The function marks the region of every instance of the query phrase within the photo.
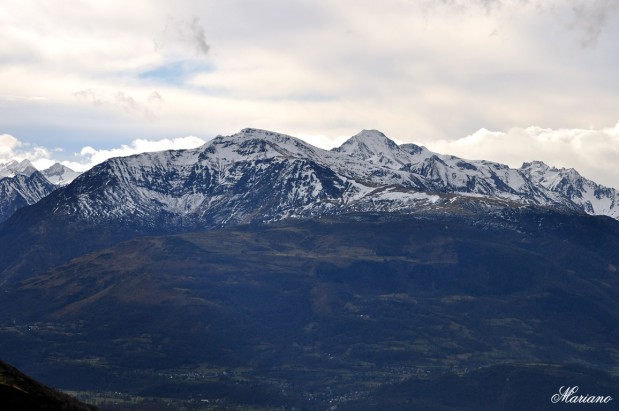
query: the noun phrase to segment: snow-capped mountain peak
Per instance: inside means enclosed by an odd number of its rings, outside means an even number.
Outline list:
[[[219,136],[212,140],[200,149],[210,156],[216,156],[228,161],[250,161],[260,159],[279,157],[308,157],[312,158],[316,156],[317,152],[321,150],[297,138],[287,135],[259,129],[247,128],[240,132],[230,136]]]
[[[42,170],[42,174],[52,183],[58,186],[66,185],[73,181],[76,177],[80,175],[81,173],[75,171],[70,168],[59,163],[56,163],[44,170]]]
[[[9,171],[0,178],[0,222],[9,218],[16,210],[25,206],[34,204],[54,191],[56,187],[44,177],[42,173],[37,170],[26,160],[19,163],[13,162],[9,166]],[[11,171],[14,175],[9,175]]]
[[[520,169],[532,182],[553,190],[562,186],[570,185],[582,187],[585,180],[574,168],[558,168],[550,166],[541,161],[524,162]]]
[[[376,130],[364,130],[349,139],[340,146],[331,151],[347,155],[354,158],[371,164],[388,165],[392,167],[396,164],[400,166],[409,162],[408,153],[400,148],[394,141],[390,139],[381,132]]]
[[[0,178],[10,177],[14,177],[18,175],[31,176],[36,170],[36,169],[29,160],[25,159],[21,161],[12,160],[6,163],[0,163]]]
[[[42,171],[37,170],[28,159],[20,161],[12,160],[3,164],[0,163],[0,222],[6,220],[17,210],[22,207],[34,204],[51,193],[59,186],[67,184],[80,174],[66,167],[59,164],[55,164],[51,167]]]
[[[387,137],[382,132],[375,130],[362,130],[361,132],[351,137],[340,146],[332,150],[334,151],[367,158],[382,153],[393,151],[399,149],[398,145]]]
[[[581,209],[590,214],[596,214],[607,215],[619,219],[619,193],[614,189],[605,187],[583,177],[574,168],[558,168],[549,166],[540,161],[525,162],[520,169],[525,176],[534,184],[545,188],[555,193],[559,193],[573,203],[577,204]]]

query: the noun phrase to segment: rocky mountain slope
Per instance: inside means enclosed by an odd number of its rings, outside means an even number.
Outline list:
[[[56,187],[41,173],[31,166],[27,166],[22,168],[0,168],[0,179],[0,222],[4,221],[10,217],[18,209],[37,202],[51,193]]]

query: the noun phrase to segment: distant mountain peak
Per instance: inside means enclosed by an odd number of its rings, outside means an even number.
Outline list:
[[[80,175],[81,173],[75,171],[70,168],[59,163],[56,163],[41,172],[49,181],[58,186],[66,185],[73,181],[76,177]]]
[[[562,178],[579,179],[583,178],[578,171],[573,168],[557,168],[557,167],[548,165],[542,161],[535,160],[530,162],[524,162],[520,169],[522,171],[532,177],[537,176],[546,179],[550,177],[555,178],[559,176]]]
[[[333,151],[347,152],[350,147],[355,147],[364,146],[369,150],[374,151],[381,151],[386,149],[391,150],[397,149],[398,145],[381,132],[377,130],[365,130],[365,129],[350,138],[339,147]]]
[[[12,160],[4,164],[0,163],[0,178],[10,177],[14,177],[18,175],[30,176],[37,170],[28,159],[25,159],[20,161]]]
[[[227,161],[248,160],[262,159],[278,157],[308,157],[313,158],[319,149],[295,137],[271,131],[253,128],[246,128],[235,134],[226,136],[218,136],[201,148],[206,154],[220,158]]]
[[[540,160],[535,160],[528,162],[524,162],[521,167],[521,169],[528,169],[537,168],[548,169],[551,167],[548,165]]]
[[[0,222],[7,219],[18,209],[28,205],[34,204],[54,191],[56,188],[43,174],[30,165],[26,169],[32,173],[20,173],[19,171],[13,175],[4,176],[0,177]]]
[[[243,128],[240,132],[227,136],[219,136],[218,138],[223,141],[233,141],[238,143],[238,140],[259,140],[279,144],[291,143],[289,142],[299,143],[302,145],[309,145],[309,144],[295,137],[277,132],[255,128]]]
[[[549,166],[540,161],[526,162],[519,170],[535,185],[560,194],[589,214],[600,215],[607,215],[619,220],[619,192],[614,189],[605,187],[585,178],[573,168],[558,168]]]
[[[350,156],[357,159],[371,163],[385,164],[404,164],[407,162],[406,153],[396,143],[381,132],[376,130],[363,130],[350,138],[339,147],[333,149],[332,151]]]
[[[374,129],[364,129],[352,137],[353,139],[372,140],[387,141],[392,143],[394,142],[385,135],[385,134],[378,130]]]
[[[69,168],[59,163],[54,163],[54,164],[46,169],[47,170],[51,173],[59,173],[65,170],[65,169],[69,169]]]
[[[263,129],[255,128],[244,128],[238,133],[234,135],[241,135],[257,137],[262,138],[267,138],[271,136],[286,136],[284,135],[276,132]],[[287,136],[285,137],[289,137],[291,136]]]
[[[542,172],[548,172],[546,171],[556,172],[567,173],[573,176],[581,176],[574,168],[566,168],[562,167],[560,168],[546,164],[546,163],[540,160],[534,160],[529,162],[524,162],[520,169],[523,170],[529,170],[531,171],[538,170]]]

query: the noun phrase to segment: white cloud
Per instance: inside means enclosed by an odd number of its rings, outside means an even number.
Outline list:
[[[12,160],[21,161],[28,158],[36,167],[43,165],[49,166],[54,163],[49,163],[51,155],[50,151],[44,147],[23,142],[11,135],[7,134],[2,134],[0,137],[0,163],[5,163]]]
[[[309,134],[301,133],[294,136],[316,147],[328,150],[341,146],[344,142],[352,136],[340,136],[333,138],[327,136],[323,134]]]
[[[19,147],[21,144],[17,138],[8,134],[2,134],[0,137],[0,159],[6,161],[7,157],[9,160],[13,156],[15,149]]]

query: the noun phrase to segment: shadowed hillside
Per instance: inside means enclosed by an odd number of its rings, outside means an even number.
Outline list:
[[[245,226],[217,231],[138,238],[81,257],[5,290],[1,304],[0,348],[28,367],[28,372],[65,389],[123,391],[142,397],[158,396],[260,406],[319,407],[333,402],[341,404],[369,395],[378,387],[403,380],[414,381],[502,364],[574,364],[615,374],[619,371],[619,292],[618,275],[619,224],[611,219],[546,212],[522,214],[508,226],[460,218],[418,219],[389,214],[351,215],[344,218]]]
[[[0,361],[0,407],[5,410],[16,411],[35,411],[39,410],[54,411],[96,411],[96,407],[84,404],[69,396],[52,389],[39,383],[5,362]]]

